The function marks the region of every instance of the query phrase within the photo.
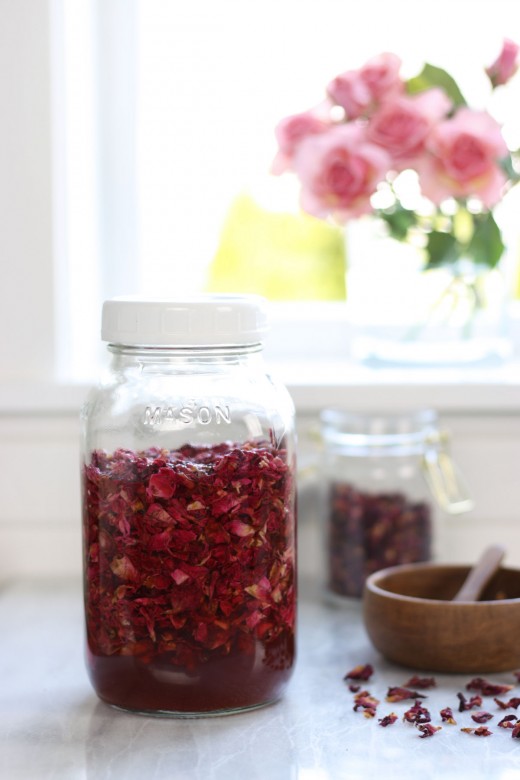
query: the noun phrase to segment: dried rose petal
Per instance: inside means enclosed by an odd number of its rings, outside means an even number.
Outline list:
[[[354,711],[363,710],[364,717],[370,718],[375,716],[379,700],[372,696],[370,694],[366,689],[356,694],[354,698],[355,704],[353,708]]]
[[[481,726],[477,728],[464,727],[466,728],[461,728],[461,732],[472,734],[476,736],[489,736],[493,734],[486,726]]]
[[[397,702],[409,699],[413,699],[426,698],[426,696],[408,688],[398,686],[394,687],[389,687],[386,697],[386,702]]]
[[[410,723],[417,724],[427,723],[431,721],[431,717],[429,712],[427,708],[421,706],[417,700],[414,705],[404,713],[403,718],[406,721]]]
[[[472,679],[467,685],[465,689],[479,691],[484,696],[497,696],[511,690],[515,686],[511,685],[496,684],[490,682],[484,678],[478,677]]]
[[[471,715],[472,720],[477,723],[481,724],[486,722],[493,718],[493,716],[490,712],[480,711]]]
[[[511,708],[517,709],[520,704],[520,697],[514,697],[510,699],[506,702],[499,699],[499,698],[495,697],[494,700],[499,707],[500,708],[505,710]]]
[[[120,579],[130,581],[135,581],[139,580],[139,574],[132,562],[127,556],[115,556],[111,561],[109,565],[112,572]]]
[[[518,721],[515,715],[509,715],[502,718],[502,720],[498,722],[498,727],[513,729],[514,727],[514,723]]]
[[[329,498],[328,537],[329,585],[331,591],[342,596],[361,597],[366,577],[377,570],[393,565],[430,560],[431,554],[431,507],[424,502],[417,502],[401,493],[372,493],[360,490],[352,484],[338,482],[331,484]]]
[[[383,727],[386,727],[393,724],[397,721],[398,717],[394,712],[393,712],[388,715],[383,717],[378,720],[379,725]]]
[[[148,487],[149,493],[153,496],[168,499],[172,498],[175,491],[176,485],[173,472],[165,467],[159,469],[159,471],[151,476],[148,483]]]
[[[420,738],[425,738],[433,736],[437,732],[443,728],[440,726],[433,726],[430,722],[425,724],[419,725],[416,727],[422,732]]]
[[[435,678],[431,677],[426,677],[422,678],[416,675],[414,675],[405,683],[403,687],[412,688],[417,688],[421,690],[436,687],[436,682]]]
[[[349,686],[348,687],[350,692],[356,693],[360,691],[361,689],[361,685],[357,684],[349,684]]]
[[[520,739],[520,720],[518,720],[516,724],[514,726],[511,734],[512,738],[516,739]]]
[[[456,722],[454,718],[452,709],[450,707],[446,707],[440,711],[440,715],[443,722],[446,722],[452,725],[456,725]]]
[[[374,671],[372,665],[368,664],[363,665],[358,665],[351,670],[344,676],[343,680],[355,680],[368,681],[372,676]]]
[[[173,452],[154,448],[141,452],[120,449],[111,454],[95,450],[83,472],[86,624],[90,670],[101,698],[139,710],[180,709],[199,711],[247,705],[248,691],[259,690],[268,698],[288,678],[294,659],[294,629],[296,612],[294,482],[287,452],[268,443],[245,442],[239,445],[230,442],[204,447],[186,445]],[[185,674],[185,684],[178,682],[179,674]]]
[[[457,695],[459,699],[459,712],[467,711],[482,705],[482,697],[479,695],[477,695],[470,697],[469,702],[466,698],[460,691]]]

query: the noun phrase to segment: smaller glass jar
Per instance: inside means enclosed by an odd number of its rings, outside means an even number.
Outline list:
[[[436,413],[430,409],[407,414],[376,416],[350,413],[338,410],[326,410],[321,415],[322,437],[324,444],[323,463],[324,511],[326,527],[325,555],[327,596],[334,601],[361,597],[366,578],[375,571],[391,566],[431,560],[432,555],[432,522],[435,503],[452,515],[468,511],[473,507],[446,449],[446,435],[438,430]]]

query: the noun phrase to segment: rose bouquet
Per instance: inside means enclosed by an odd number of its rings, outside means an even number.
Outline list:
[[[279,148],[273,166],[273,173],[293,172],[299,179],[301,207],[308,213],[343,224],[366,214],[376,215],[385,224],[389,235],[400,241],[417,241],[425,254],[425,269],[456,265],[460,260],[494,268],[504,252],[504,242],[492,210],[519,180],[514,151],[508,148],[500,124],[487,110],[470,108],[455,80],[443,69],[426,64],[420,74],[405,81],[401,74],[401,59],[394,54],[384,53],[370,60],[360,68],[342,73],[327,85],[325,100],[313,109],[283,119],[275,129]],[[519,48],[513,41],[505,40],[500,55],[486,70],[491,91],[500,88],[512,78],[520,65]]]

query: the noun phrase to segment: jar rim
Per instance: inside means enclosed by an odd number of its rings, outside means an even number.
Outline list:
[[[421,452],[427,443],[432,441],[438,435],[437,422],[437,413],[432,409],[422,409],[390,414],[353,413],[340,409],[329,408],[322,411],[320,417],[322,438],[325,444],[331,447],[362,454],[362,450],[373,452],[377,449],[387,453]]]

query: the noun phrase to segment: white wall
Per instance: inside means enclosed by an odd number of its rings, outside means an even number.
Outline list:
[[[1,0],[0,5],[0,97],[2,109],[0,129],[0,268],[2,273],[0,287],[0,379],[21,379],[48,378],[53,372],[53,314],[54,292],[53,265],[51,115],[50,42],[49,0]]]

